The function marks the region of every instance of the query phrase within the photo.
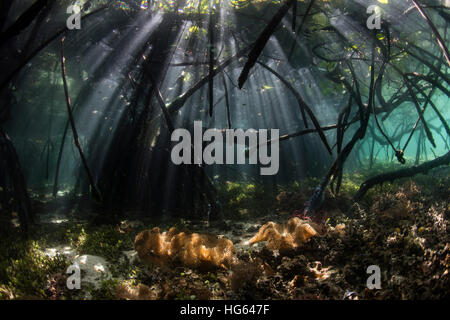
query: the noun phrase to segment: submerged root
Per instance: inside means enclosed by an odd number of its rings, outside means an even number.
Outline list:
[[[140,259],[145,263],[155,265],[165,265],[170,264],[179,265],[206,270],[221,268],[227,269],[232,265],[234,258],[235,248],[230,240],[225,238],[220,238],[214,235],[183,232],[178,232],[177,228],[172,228],[167,232],[160,233],[160,229],[156,227],[151,230],[144,231],[137,235],[134,245]]]
[[[289,219],[285,224],[278,224],[274,222],[269,222],[262,226],[256,235],[249,240],[248,244],[252,245],[258,242],[267,241],[267,248],[271,250],[281,250],[279,251],[294,249],[300,246],[311,238],[319,234],[317,230],[321,230],[322,228],[314,222],[309,222],[296,217]]]

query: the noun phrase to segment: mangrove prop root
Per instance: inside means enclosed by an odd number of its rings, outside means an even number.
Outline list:
[[[0,154],[2,158],[4,157],[6,165],[6,171],[10,178],[14,192],[14,196],[18,206],[19,219],[22,230],[26,232],[28,228],[28,223],[33,221],[34,218],[28,193],[25,179],[22,172],[19,159],[17,153],[11,140],[5,131],[0,126]]]
[[[225,93],[224,98],[225,96],[225,102],[227,114],[227,119],[228,129],[231,129],[231,122],[230,105],[228,91],[228,90],[225,77],[222,73],[222,77],[223,85]]]
[[[332,154],[332,150],[320,125],[312,110],[302,98],[300,95],[290,83],[274,70],[268,66],[263,63],[258,61],[258,63],[273,74],[284,83],[289,90],[293,93],[297,100],[299,105],[302,112],[302,116],[305,124],[305,127],[308,128],[307,123],[305,117],[304,111],[306,111],[310,117],[324,145],[329,153]]]
[[[56,39],[67,31],[67,26],[59,30],[40,45],[22,60],[16,68],[1,82],[0,86],[0,90],[3,90],[11,81],[23,68],[25,66],[44,49],[49,45]],[[108,6],[104,6],[80,17],[84,21],[89,17],[97,14],[108,8]]]
[[[297,1],[294,1],[292,4],[292,32],[295,32],[296,22],[297,6]]]
[[[382,184],[388,181],[390,182],[402,178],[411,177],[420,173],[426,173],[430,170],[436,167],[450,164],[450,151],[444,155],[431,161],[426,162],[412,167],[402,169],[395,171],[382,174],[373,177],[365,181],[360,187],[357,193],[355,194],[354,199],[357,200],[361,199],[369,189],[378,184]]]
[[[208,87],[209,109],[209,114],[211,118],[213,114],[214,102],[213,90],[214,88],[214,77],[213,73],[214,69],[214,26],[212,10],[212,5],[210,2],[209,9],[209,23],[208,27],[209,43],[209,66]]]
[[[409,92],[415,107],[418,113],[420,119],[423,125],[427,138],[434,148],[436,148],[436,145],[431,130],[430,130],[422,112],[418,101],[416,96],[412,90],[412,88],[409,82],[409,80],[405,75],[405,83]]]
[[[164,117],[170,133],[172,134],[175,129],[172,120],[168,111],[165,105],[164,100],[156,82],[156,81],[150,71],[149,75],[152,85],[154,91],[159,105]]]
[[[171,115],[175,115],[184,105],[189,97],[190,97],[196,92],[204,85],[209,82],[210,76],[215,76],[224,70],[228,66],[238,58],[248,51],[249,47],[245,47],[237,52],[236,54],[228,58],[217,66],[212,72],[208,72],[208,75],[200,80],[196,83],[184,93],[172,101],[167,107]]]
[[[248,77],[249,73],[251,69],[255,64],[258,58],[262,52],[266,44],[271,36],[275,31],[282,19],[288,11],[294,1],[295,0],[285,0],[277,12],[273,17],[269,23],[258,37],[249,53],[247,62],[242,70],[238,80],[238,84],[239,88],[242,88]]]
[[[216,210],[215,205],[217,201],[217,192],[214,185],[205,172],[203,167],[188,167],[189,172],[194,178],[195,186],[208,202],[210,206]],[[164,98],[163,97],[156,81],[150,71],[149,75],[152,85],[153,89],[152,89],[155,93],[158,104],[162,112],[168,128],[171,135],[175,129],[171,116],[164,102]],[[202,187],[204,181],[206,183],[206,187]],[[190,148],[193,148],[192,144]],[[216,215],[217,212],[213,213]]]
[[[334,182],[336,178],[339,180],[340,173],[343,169],[344,163],[358,141],[363,139],[366,133],[368,125],[370,113],[372,106],[374,97],[375,77],[375,47],[372,43],[372,54],[370,72],[370,80],[368,101],[367,108],[360,107],[359,114],[360,112],[360,126],[354,134],[352,138],[345,146],[338,155],[319,185],[318,185],[310,199],[307,206],[304,211],[304,215],[309,216],[313,216],[315,212],[321,205],[323,201],[323,193],[328,184]],[[358,86],[355,80],[355,83],[356,89]],[[351,66],[349,70],[353,70]]]
[[[427,22],[436,38],[437,42],[443,53],[449,66],[450,66],[450,54],[447,47],[446,48],[445,43],[444,41],[440,35],[437,29],[431,20],[426,13],[422,8],[419,3],[415,0],[410,0],[412,1],[414,5],[422,16]]]
[[[64,45],[65,37],[63,37],[61,41],[61,66],[63,82],[64,89],[65,93],[66,101],[67,108],[75,145],[79,152],[83,165],[88,176],[89,181],[92,189],[91,192],[94,199],[101,202],[101,197],[100,193],[95,184],[93,176],[90,170],[86,159],[79,141],[79,138],[72,112],[71,102],[68,89],[66,77],[65,59],[64,52]]]
[[[303,26],[306,21],[306,20],[309,15],[311,9],[315,1],[316,0],[311,0],[308,6],[301,22],[296,33],[296,34],[300,34]],[[293,41],[288,57],[288,61],[292,60],[291,59],[297,43],[296,41]],[[296,18],[295,15],[297,15],[293,13],[294,17],[293,18],[293,27],[294,29],[295,19]],[[294,6],[296,7],[297,4],[296,1]]]
[[[69,125],[69,121],[68,121],[65,126],[61,141],[60,147],[59,149],[56,167],[55,172],[54,182],[53,189],[53,196],[56,197],[58,189],[58,185],[59,175],[64,147]]]
[[[292,92],[296,98],[298,102],[300,109],[304,125],[308,130],[308,123],[306,118],[305,109],[308,108],[308,107],[300,95],[297,91],[291,84],[289,81],[288,81],[277,72],[271,68],[267,65],[259,61],[256,62],[274,75]]]
[[[337,151],[338,155],[341,151],[345,132],[345,128],[347,124],[348,118],[350,114],[351,110],[352,100],[352,96],[353,95],[349,94],[349,100],[347,106],[343,109],[340,112],[338,117],[337,126],[336,137],[337,135],[336,141]]]
[[[13,37],[21,33],[25,28],[29,26],[43,8],[47,6],[48,0],[38,0],[25,11],[9,28],[0,35],[0,45],[4,43]]]

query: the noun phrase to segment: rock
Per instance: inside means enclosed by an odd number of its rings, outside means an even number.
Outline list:
[[[106,260],[101,257],[97,256],[89,255],[76,255],[73,262],[78,264],[82,272],[81,283],[86,283],[94,285],[97,289],[99,287],[101,278],[105,277],[109,278],[111,275],[107,266]]]

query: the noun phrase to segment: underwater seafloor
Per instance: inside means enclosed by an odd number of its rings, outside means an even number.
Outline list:
[[[212,299],[235,300],[404,300],[449,298],[450,122],[450,0],[305,0],[123,0],[13,0],[0,2],[0,300],[111,300],[201,300]]]
[[[248,242],[264,224],[270,221],[282,223],[289,219],[307,199],[317,181],[313,179],[280,187],[277,197],[267,197],[260,186],[248,183],[226,182],[220,192],[226,219],[212,223],[198,220],[174,219],[159,220],[110,217],[69,205],[70,193],[61,193],[57,199],[45,194],[33,194],[33,204],[40,222],[31,227],[28,237],[19,236],[20,230],[9,226],[17,220],[14,214],[0,225],[5,235],[0,244],[0,299],[188,299],[309,299],[440,299],[449,297],[450,282],[448,272],[450,260],[450,241],[449,232],[450,194],[448,169],[441,169],[410,179],[406,179],[374,188],[359,202],[353,201],[351,196],[358,187],[357,180],[363,178],[355,173],[345,179],[340,196],[326,195],[323,208],[323,231],[296,248],[277,248],[276,240],[268,248],[265,241],[249,246]],[[163,232],[174,226],[178,230],[203,234],[208,233],[231,240],[236,250],[231,265],[203,269],[192,264],[188,267],[179,261],[160,261],[154,264],[144,264],[138,256],[133,243],[138,232],[157,227]],[[81,290],[68,290],[66,268],[77,261],[81,269]],[[381,272],[381,289],[368,289],[366,282],[369,275],[366,271],[369,265],[379,265]]]

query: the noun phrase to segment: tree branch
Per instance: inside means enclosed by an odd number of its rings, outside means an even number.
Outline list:
[[[262,32],[254,43],[252,48],[248,56],[248,59],[242,70],[238,80],[238,85],[241,90],[248,77],[249,73],[251,69],[255,64],[258,58],[262,52],[266,44],[271,36],[275,31],[280,22],[285,15],[288,11],[292,4],[295,0],[285,0],[277,12],[273,17],[269,23]]]
[[[430,170],[436,167],[444,165],[448,165],[450,162],[450,151],[445,155],[435,159],[413,167],[401,169],[396,171],[386,173],[378,175],[367,180],[361,185],[357,193],[355,194],[354,199],[357,200],[361,199],[369,189],[378,184],[381,184],[388,181],[393,181],[402,178],[411,177],[420,173],[426,173]]]
[[[318,133],[328,152],[331,154],[333,153],[324,133],[321,129],[320,125],[317,119],[311,109],[302,98],[300,95],[290,83],[274,70],[258,60],[258,63],[273,74],[278,78],[279,78],[282,83],[293,93],[297,100],[301,110],[304,123],[306,128],[308,127],[304,112],[306,111],[310,117]]]

